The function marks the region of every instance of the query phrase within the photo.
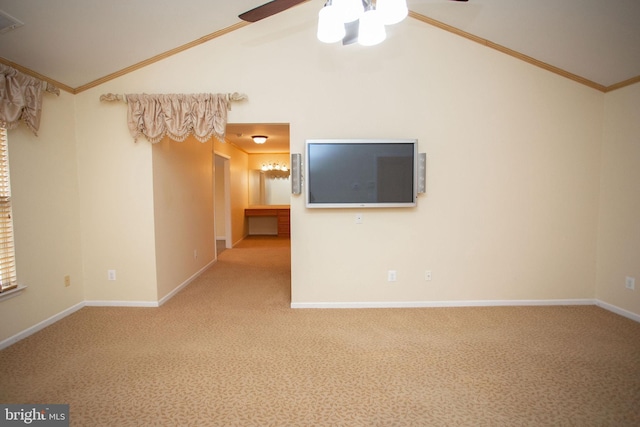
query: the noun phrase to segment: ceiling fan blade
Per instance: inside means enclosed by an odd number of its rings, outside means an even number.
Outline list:
[[[273,0],[239,15],[239,18],[248,22],[256,22],[260,20],[279,13],[307,0]]]

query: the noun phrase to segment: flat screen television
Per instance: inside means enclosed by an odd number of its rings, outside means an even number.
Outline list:
[[[387,207],[416,207],[417,192],[418,143],[416,139],[313,139],[306,141],[305,148],[306,155],[304,181],[306,208],[364,208]]]

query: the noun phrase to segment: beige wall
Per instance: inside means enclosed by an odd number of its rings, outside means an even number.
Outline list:
[[[292,299],[294,303],[386,302],[459,302],[517,300],[586,300],[594,297],[599,158],[603,94],[468,41],[411,20],[397,27],[385,43],[370,50],[318,46],[299,62],[309,66],[291,69],[318,85],[290,86],[288,92],[306,94],[300,99],[278,98],[281,104],[296,104],[291,113],[291,152],[303,152],[303,139],[319,137],[418,137],[421,152],[427,152],[427,194],[419,198],[417,209],[364,210],[364,223],[354,224],[355,210],[305,210],[302,196],[292,199]],[[386,282],[389,269],[397,270],[397,282]],[[432,271],[433,281],[424,281],[425,270]]]
[[[156,212],[153,148],[144,138],[134,144],[126,128],[126,104],[99,102],[100,93],[154,93],[243,92],[249,100],[234,104],[228,119],[236,123],[290,123],[292,153],[302,153],[306,138],[416,138],[428,157],[427,190],[414,209],[363,209],[364,224],[354,224],[355,210],[306,210],[302,197],[292,197],[292,302],[299,303],[542,300],[602,299],[640,314],[640,307],[620,285],[624,275],[640,276],[637,270],[637,245],[624,237],[638,232],[631,212],[637,211],[636,186],[618,187],[637,180],[630,163],[637,152],[637,86],[607,95],[412,19],[390,28],[387,41],[376,47],[324,45],[314,38],[318,5],[309,2],[76,95],[46,100],[40,137],[34,140],[24,129],[10,132],[19,276],[30,287],[23,295],[1,303],[1,340],[83,300],[96,303],[154,303],[179,282],[187,271],[157,265],[167,256],[167,236],[157,232],[163,213]],[[214,140],[214,150],[231,156],[233,243],[247,235],[243,212],[248,203],[247,184],[248,155]],[[398,282],[386,282],[387,269],[397,269]],[[71,274],[74,286],[63,288],[63,274]],[[117,269],[117,281],[107,281],[107,269]],[[423,280],[426,269],[433,271],[433,281]]]
[[[158,303],[156,268],[152,159],[152,146],[143,138],[135,144],[129,133],[126,122],[127,112],[126,104],[99,102],[100,95],[107,92],[131,93],[135,86],[135,81],[106,84],[75,96],[76,109],[75,113],[78,154],[78,171],[80,194],[80,211],[84,265],[85,299],[94,304],[128,303],[137,305]],[[107,270],[116,270],[116,281],[108,281]]]
[[[600,215],[598,243],[597,298],[622,309],[640,315],[640,191],[638,185],[640,181],[640,169],[638,165],[640,158],[640,83],[630,87],[621,89],[607,94],[605,98],[605,121],[602,151],[602,166],[599,209]],[[624,279],[628,276],[636,279],[635,292],[626,288]]]
[[[191,137],[182,142],[172,141],[166,138],[152,148],[153,170],[155,232],[158,297],[161,299],[169,294],[178,286],[186,282],[197,272],[215,260],[213,165],[212,141],[202,143]]]
[[[17,272],[19,283],[29,286],[21,295],[0,302],[0,342],[13,336],[83,302],[85,298],[82,261],[76,140],[74,125],[74,100],[72,95],[62,92],[59,97],[49,94],[43,94],[43,114],[38,136],[33,135],[24,124],[8,132],[14,227],[15,231]],[[70,275],[71,286],[65,288],[64,275]]]
[[[260,170],[263,164],[267,163],[278,163],[290,167],[290,157],[289,153],[275,153],[273,154],[249,154],[248,160],[249,164],[248,166],[250,170]]]

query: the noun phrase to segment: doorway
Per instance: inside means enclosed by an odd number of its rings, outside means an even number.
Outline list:
[[[230,183],[230,158],[222,154],[214,153],[214,206],[215,228],[216,254],[216,259],[223,250],[232,247]]]

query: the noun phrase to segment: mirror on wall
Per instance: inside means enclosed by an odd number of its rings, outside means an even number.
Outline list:
[[[288,205],[290,201],[290,179],[288,174],[259,170],[249,170],[249,205]]]

